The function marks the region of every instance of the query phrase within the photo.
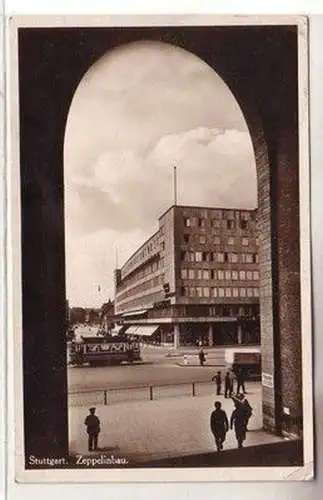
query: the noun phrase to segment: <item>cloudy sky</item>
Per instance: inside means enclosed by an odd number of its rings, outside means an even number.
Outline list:
[[[178,204],[224,207],[255,208],[257,196],[255,161],[250,137],[241,111],[226,85],[210,67],[192,54],[173,46],[156,42],[140,42],[121,47],[107,54],[90,69],[78,86],[70,108],[66,129],[64,155],[66,239],[67,296],[71,305],[98,306],[114,294],[113,277],[117,253],[120,266],[156,229],[158,216],[173,203],[173,165],[177,166]]]

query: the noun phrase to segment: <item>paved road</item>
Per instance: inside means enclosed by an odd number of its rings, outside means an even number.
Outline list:
[[[133,387],[152,384],[189,383],[193,381],[210,381],[216,371],[216,367],[212,366],[178,366],[179,361],[181,361],[183,357],[166,357],[167,350],[151,349],[142,350],[143,363],[130,365],[92,367],[85,365],[80,367],[74,366],[68,368],[68,382],[69,392],[100,389],[115,387]]]

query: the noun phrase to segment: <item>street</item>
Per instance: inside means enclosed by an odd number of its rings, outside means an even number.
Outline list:
[[[167,349],[152,349],[148,348],[142,350],[142,363],[138,364],[126,364],[114,366],[105,366],[91,367],[86,365],[80,366],[73,366],[68,368],[68,388],[69,392],[115,388],[162,384],[175,384],[210,381],[217,370],[216,366],[182,366],[178,365],[182,362],[182,357],[166,357]],[[223,367],[217,368],[223,371]]]

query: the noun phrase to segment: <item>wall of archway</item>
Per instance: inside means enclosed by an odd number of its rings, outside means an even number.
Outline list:
[[[19,39],[21,162],[22,188],[22,235],[24,359],[24,394],[26,408],[30,409],[25,418],[25,439],[28,452],[52,449],[55,456],[68,448],[67,426],[65,332],[64,196],[63,183],[63,151],[65,127],[69,107],[78,84],[89,67],[107,51],[121,44],[143,39],[164,41],[181,47],[195,54],[208,63],[228,85],[244,113],[251,135],[256,156],[260,221],[261,299],[263,370],[268,376],[263,392],[264,426],[274,431],[300,434],[302,415],[299,223],[297,47],[297,26],[265,27],[197,27],[150,27],[102,29],[98,28],[20,30]],[[37,71],[30,68],[31,59]],[[42,222],[35,227],[35,220]]]

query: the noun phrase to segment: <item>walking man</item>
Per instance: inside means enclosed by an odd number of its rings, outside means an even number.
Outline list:
[[[235,408],[232,414],[230,421],[230,427],[232,430],[234,425],[236,438],[238,443],[238,448],[243,448],[243,442],[246,437],[246,425],[245,412],[242,404],[238,401],[234,400]]]
[[[229,424],[226,412],[221,409],[221,402],[217,401],[214,403],[215,408],[211,415],[210,422],[211,430],[213,434],[216,443],[217,451],[223,450],[223,444],[225,440],[227,432],[229,428]]]
[[[230,397],[232,396],[233,390],[233,376],[231,372],[229,371],[227,371],[225,377],[225,395],[224,393],[225,398]]]
[[[248,431],[248,425],[250,418],[251,418],[253,409],[252,408],[249,402],[245,396],[244,394],[239,394],[238,397],[241,407],[242,406],[244,413],[245,417],[245,421],[246,431]]]
[[[216,382],[216,386],[217,390],[216,394],[219,395],[221,394],[221,386],[222,384],[221,373],[219,370],[216,375],[213,378],[212,376],[212,381],[214,381]]]
[[[86,418],[84,423],[87,428],[88,440],[88,450],[91,451],[97,451],[98,449],[98,436],[100,432],[100,422],[99,418],[95,415],[96,408],[93,407],[89,409],[90,413]]]

